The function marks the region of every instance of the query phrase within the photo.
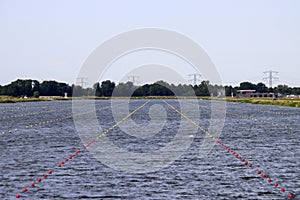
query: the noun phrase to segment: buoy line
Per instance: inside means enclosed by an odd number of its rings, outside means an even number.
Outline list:
[[[93,112],[98,111],[105,110],[111,108],[111,105],[107,106],[92,110],[76,114],[72,115],[68,115],[63,117],[59,117],[54,119],[51,119],[47,120],[32,124],[25,125],[25,128],[28,129],[33,128],[39,126],[50,124],[56,122],[65,120],[70,119],[74,117],[85,115]],[[4,135],[8,133],[14,133],[20,130],[16,128],[12,128],[6,131],[2,131],[1,135]],[[116,105],[114,106],[119,106],[125,104],[124,102]]]
[[[287,113],[283,112],[279,112],[266,110],[261,110],[253,108],[243,108],[237,105],[234,105],[230,104],[229,107],[234,108],[242,109],[247,110],[254,111],[262,113],[267,113],[277,115],[289,116],[294,117],[296,117],[300,115]],[[228,104],[227,105],[228,107]]]
[[[269,121],[248,116],[234,113],[218,109],[212,109],[212,108],[208,106],[203,106],[202,104],[202,106],[198,104],[199,107],[204,108],[210,110],[214,110],[218,112],[223,113],[234,116],[239,117],[245,119],[251,120],[252,121],[259,122],[267,124],[270,124],[274,126],[281,127],[282,127],[288,130],[292,131],[293,129],[294,128],[284,125],[282,125],[278,123]],[[191,105],[196,106],[196,104],[189,102],[184,102]]]
[[[22,193],[24,193],[28,192],[29,188],[33,188],[37,186],[35,185],[42,182],[42,178],[47,179],[49,175],[53,175],[51,174],[56,171],[54,170],[60,168],[61,168],[66,164],[69,162],[83,150],[80,149],[73,153],[67,158],[57,164],[55,169],[54,169],[50,169],[48,172],[43,174],[43,176],[36,179],[37,182],[31,182],[30,187],[25,187],[23,188]],[[139,110],[149,103],[149,100],[145,102],[145,103],[138,107],[126,116],[112,126],[106,130],[102,132],[94,139],[83,146],[83,149],[86,149],[102,137],[103,137],[107,134],[112,130],[128,119],[128,118],[134,114]],[[20,198],[21,197],[21,193],[17,193],[16,196],[16,198]],[[118,104],[117,106],[124,104],[125,103],[120,103],[122,104]]]
[[[36,112],[31,112],[22,114],[10,115],[0,117],[0,119],[6,120],[5,119],[19,118],[29,116],[31,116],[43,114],[55,112],[57,112],[57,108],[55,109],[48,110],[44,111]],[[60,109],[60,111],[71,110],[72,110],[72,107],[68,108]],[[81,105],[83,106],[79,106],[76,108],[86,107],[86,105]]]
[[[237,153],[231,148],[224,144],[217,138],[215,137],[201,126],[196,122],[191,119],[183,113],[167,102],[168,101],[163,100],[167,105],[183,117],[188,121],[194,125],[213,140],[216,142],[234,156],[238,159],[246,166],[253,169],[255,167],[254,163],[252,163],[244,157]],[[280,186],[278,182],[276,182],[273,184],[273,180],[270,176],[266,175],[268,174],[267,172],[263,172],[261,169],[257,169],[257,174],[263,178],[261,179],[266,179],[269,184],[271,184],[276,188],[280,188],[280,192],[285,193],[286,191],[285,187],[284,186]],[[288,197],[292,199],[295,195],[293,193],[289,193],[288,196]]]
[[[11,109],[12,107],[7,108],[9,107],[4,108],[8,110],[0,110],[0,113],[4,113],[15,112],[21,111],[32,110],[37,108],[41,109],[48,108],[48,106],[43,106],[45,105],[41,106],[35,106],[34,108],[30,108],[23,105],[21,106],[19,106],[18,109]]]

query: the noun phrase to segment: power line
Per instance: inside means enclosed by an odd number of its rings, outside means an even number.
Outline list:
[[[269,87],[272,88],[273,86],[273,81],[278,80],[280,79],[274,75],[278,75],[279,72],[270,70],[268,71],[262,72],[267,76],[262,79],[268,81],[269,81]]]
[[[197,82],[200,82],[202,80],[200,79],[202,76],[200,74],[196,73],[192,74],[187,75],[192,79],[189,79],[188,81],[193,83],[193,85],[197,85]]]
[[[139,76],[131,75],[133,76],[128,76],[128,80],[132,82],[134,86],[135,85],[139,83],[138,78],[139,80]]]
[[[86,77],[78,77],[76,83],[78,85],[82,87],[82,88],[86,85],[88,84],[87,79]]]

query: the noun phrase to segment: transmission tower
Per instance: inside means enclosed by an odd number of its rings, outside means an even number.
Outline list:
[[[269,81],[269,87],[272,88],[273,86],[273,81],[278,80],[279,80],[279,78],[275,76],[278,75],[279,72],[270,70],[268,71],[263,72],[265,76],[263,79],[264,80]]]
[[[87,85],[88,84],[87,79],[86,77],[79,77],[78,79],[77,77],[77,82],[75,83],[83,88],[86,84]]]
[[[203,77],[199,74],[195,73],[194,74],[190,74],[188,75],[190,79],[188,81],[193,83],[193,85],[197,85],[197,82],[200,82],[202,80],[199,78]]]
[[[133,76],[128,76],[128,81],[130,81],[134,84],[132,85],[135,85],[139,83],[138,78],[139,80],[139,76],[131,75]]]

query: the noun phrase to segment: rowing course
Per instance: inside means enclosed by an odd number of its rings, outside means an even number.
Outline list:
[[[216,146],[205,159],[197,159],[196,157],[204,136],[199,131],[190,149],[177,161],[168,167],[158,172],[145,174],[129,174],[115,171],[98,162],[86,152],[82,152],[80,157],[73,160],[71,164],[67,165],[34,189],[24,195],[32,199],[61,199],[66,198],[73,199],[104,198],[151,199],[155,198],[160,199],[230,199],[234,198],[251,199],[284,199],[284,197],[242,165],[230,156],[225,156],[224,149]],[[22,190],[24,183],[30,183],[56,164],[58,160],[69,156],[70,152],[75,152],[81,145],[71,119],[63,122],[57,122],[47,126],[36,127],[28,130],[22,130],[13,136],[4,136],[1,145],[2,158],[0,166],[1,168],[0,197],[6,199],[13,198],[17,190]],[[225,126],[221,140],[241,154],[250,159],[271,173],[285,184],[286,188],[296,193],[299,186],[299,152],[298,146],[293,143],[297,138],[297,118],[286,119],[293,128],[293,135],[287,131],[285,136],[282,132],[284,129],[273,128],[270,124],[263,125],[245,120],[227,116]],[[125,137],[117,127],[107,136],[119,146],[137,152],[159,149],[170,141],[178,128],[179,115],[159,100],[153,100],[132,117],[137,123],[144,124],[150,118],[145,114],[153,104],[160,104],[164,106],[168,114],[168,120],[163,130],[148,141],[138,141],[131,137]],[[111,127],[114,123],[110,110],[103,110],[98,112],[98,117],[104,129]],[[59,109],[55,116],[47,115],[37,118],[25,118],[23,124],[34,123],[66,115],[65,111],[60,114]],[[200,123],[204,128],[208,127],[210,111],[201,109],[201,119]],[[144,103],[144,100],[133,100],[130,106],[132,110]],[[106,107],[109,101],[98,101],[96,105]],[[167,101],[178,109],[176,101]],[[278,120],[269,115],[264,115],[269,120]],[[291,109],[292,114],[298,114],[296,109]],[[248,114],[243,109],[240,114]],[[202,100],[201,104],[210,104]]]

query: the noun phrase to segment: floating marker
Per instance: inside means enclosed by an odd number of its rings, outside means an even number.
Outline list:
[[[43,175],[45,179],[47,178],[47,174],[45,174]]]
[[[33,181],[31,184],[31,187],[34,187],[35,185]]]
[[[259,169],[257,173],[260,174],[261,174],[261,171]]]
[[[266,174],[262,174],[262,178],[266,178]]]
[[[268,180],[268,183],[270,183],[272,182],[271,178],[268,178],[267,182]]]
[[[41,182],[41,178],[38,178],[37,181],[40,182]]]
[[[281,192],[285,192],[285,189],[283,188],[280,189]]]
[[[26,187],[23,189],[23,191],[24,193],[28,191]]]
[[[276,183],[274,185],[275,187],[279,187],[277,186],[280,184]]]
[[[52,174],[52,170],[50,170],[49,169],[48,174]]]
[[[289,194],[289,198],[293,198],[295,196],[292,194],[293,193]]]
[[[16,194],[16,198],[20,198],[20,194]]]

